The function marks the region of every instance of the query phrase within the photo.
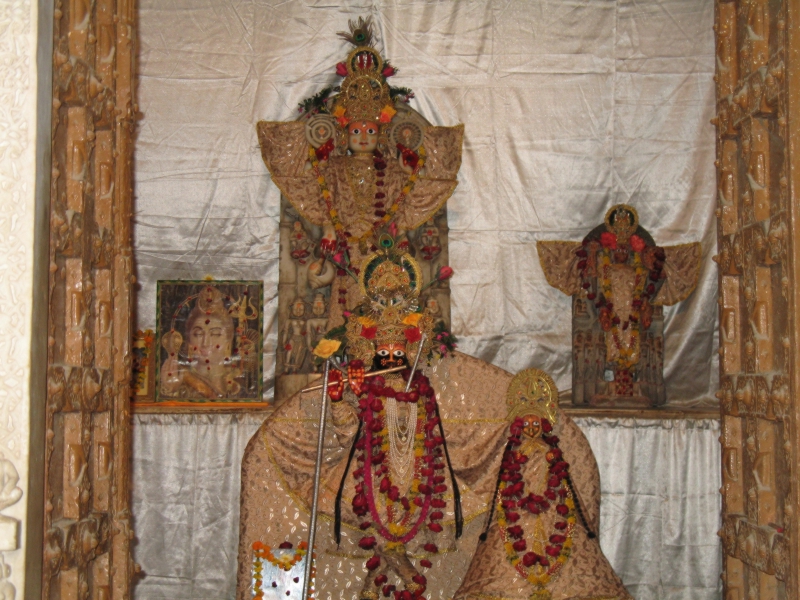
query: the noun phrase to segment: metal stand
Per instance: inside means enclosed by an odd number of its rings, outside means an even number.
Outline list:
[[[305,567],[302,600],[307,600],[310,584],[314,550],[320,477],[327,412],[327,395],[330,364],[330,360],[326,360],[325,364],[323,380],[318,439],[316,462],[315,467],[313,492],[310,516],[308,548],[307,550]]]

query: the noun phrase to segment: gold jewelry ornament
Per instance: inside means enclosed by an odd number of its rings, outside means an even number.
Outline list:
[[[395,250],[393,242],[387,235],[380,243],[386,247],[365,258],[359,272],[359,283],[364,299],[360,309],[349,318],[346,325],[347,352],[351,359],[361,359],[369,369],[378,346],[392,343],[405,345],[406,356],[415,356],[423,337],[425,341],[422,352],[422,357],[427,357],[432,350],[434,320],[432,315],[420,311],[418,302],[422,284],[422,275],[419,265],[409,254]]]
[[[639,225],[639,219],[638,214],[635,208],[629,205],[623,204],[612,206],[605,215],[605,224],[608,231],[615,234],[619,243],[626,243],[629,239],[636,231]]]
[[[552,378],[543,370],[531,368],[519,372],[512,380],[508,389],[507,396],[508,418],[511,420],[527,414],[534,414],[540,417],[548,419],[552,425],[556,425],[558,402],[558,390]]]

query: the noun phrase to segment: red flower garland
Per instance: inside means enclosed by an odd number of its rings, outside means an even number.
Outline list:
[[[498,522],[502,536],[507,542],[506,548],[509,560],[521,576],[535,585],[542,587],[560,570],[569,556],[571,545],[571,533],[575,523],[574,506],[566,481],[569,471],[569,465],[563,458],[562,452],[558,447],[558,438],[552,434],[552,426],[547,419],[542,419],[543,441],[551,447],[546,456],[549,465],[547,487],[542,496],[531,493],[525,495],[525,484],[521,472],[522,465],[528,461],[528,457],[515,449],[521,445],[522,419],[518,418],[511,426],[508,440],[510,447],[504,455],[501,468],[499,493],[497,498]],[[519,525],[512,525],[521,519],[518,510],[526,510],[535,515],[546,513],[555,503],[555,512],[563,518],[554,524],[555,532],[547,538],[549,542],[543,555],[529,550],[521,558],[516,554],[528,550],[523,527]],[[543,575],[538,576],[528,570],[537,564],[547,569]]]
[[[361,525],[362,530],[373,529],[390,544],[404,544],[413,540],[427,519],[427,529],[437,534],[444,530],[440,523],[446,503],[443,497],[448,488],[443,473],[445,466],[443,439],[439,436],[435,394],[427,377],[416,372],[409,392],[398,392],[386,385],[385,379],[380,376],[372,377],[368,385],[364,385],[359,398],[360,418],[364,424],[364,436],[356,441],[358,467],[353,472],[356,484],[352,507],[355,514],[366,519]],[[414,481],[407,495],[401,496],[398,487],[392,483],[386,452],[381,448],[384,441],[380,434],[384,430],[386,417],[382,398],[390,398],[418,406],[417,434],[423,436],[421,456],[415,456]],[[375,501],[375,493],[384,494],[386,501],[388,522],[384,522]],[[375,536],[364,536],[359,543],[360,548],[371,550],[378,544]],[[376,553],[366,563],[367,570],[372,571],[380,565],[381,559]],[[423,549],[432,555],[439,551],[436,545],[428,542]],[[384,595],[395,593],[396,598],[401,598],[407,591],[384,590]],[[414,581],[423,587],[408,598],[420,598],[426,584]],[[395,508],[398,503],[403,507],[400,519],[396,520]],[[427,558],[419,562],[428,569],[433,564]],[[376,587],[386,582],[378,576],[375,581]],[[400,533],[393,533],[389,528],[401,528]]]

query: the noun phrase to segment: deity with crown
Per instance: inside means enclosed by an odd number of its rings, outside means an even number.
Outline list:
[[[359,290],[345,274],[346,267],[360,264],[364,256],[377,249],[378,236],[391,228],[399,246],[408,246],[410,233],[436,216],[456,187],[461,160],[463,125],[448,127],[433,126],[406,104],[411,90],[391,87],[386,80],[397,72],[374,47],[370,19],[350,23],[350,32],[340,34],[355,47],[343,62],[336,65],[336,74],[343,79],[337,87],[328,88],[301,104],[301,119],[290,122],[258,122],[257,129],[263,159],[272,178],[297,215],[321,233],[313,251],[321,258],[308,257],[309,265],[297,267],[295,296],[308,298],[322,290],[329,300],[328,327],[336,327],[344,322],[343,314],[360,303]],[[423,264],[423,276],[430,280],[438,265]],[[320,281],[326,262],[332,264],[331,277]],[[293,225],[303,237],[302,225]]]
[[[606,212],[604,223],[594,228],[581,242],[539,241],[537,245],[541,265],[550,285],[573,297],[573,403],[618,406],[658,406],[667,402],[663,375],[664,341],[664,322],[663,307],[685,300],[695,288],[699,275],[701,248],[699,243],[660,247],[639,223],[638,213],[633,206],[621,204],[612,207]]]
[[[333,421],[339,443],[351,446],[351,451],[341,479],[336,501],[335,539],[340,540],[342,494],[350,477],[354,487],[347,514],[363,533],[358,543],[360,548],[372,553],[365,563],[368,572],[359,599],[376,599],[383,592],[399,591],[399,598],[420,598],[425,591],[427,579],[409,558],[406,547],[413,544],[417,553],[432,555],[438,552],[436,537],[444,531],[443,522],[450,492],[450,507],[456,516],[455,535],[460,536],[462,523],[458,489],[446,449],[445,437],[434,390],[428,378],[419,371],[410,371],[409,357],[429,359],[448,350],[441,337],[434,339],[434,317],[418,304],[423,285],[419,265],[407,253],[394,250],[392,240],[385,237],[380,240],[388,247],[368,257],[360,267],[358,281],[363,300],[348,317],[345,327],[330,332],[315,348],[315,354],[326,359],[338,354],[347,356],[348,401],[343,400],[345,392],[342,373],[334,369],[329,382]],[[403,584],[398,590],[388,584],[392,575],[399,577]],[[433,565],[427,557],[417,563],[422,569]],[[368,372],[385,374],[369,377]]]

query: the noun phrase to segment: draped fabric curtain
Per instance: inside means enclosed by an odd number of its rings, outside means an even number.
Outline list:
[[[604,552],[636,600],[710,600],[720,598],[721,550],[718,537],[720,506],[720,469],[719,422],[714,420],[579,419],[575,420],[587,436],[599,464],[602,490],[600,542]],[[226,600],[234,597],[238,538],[240,466],[245,446],[263,420],[263,415],[134,415],[133,510],[137,540],[133,555],[145,573],[134,589],[135,600]]]
[[[351,47],[335,35],[357,16],[373,16],[378,47],[399,71],[390,84],[413,89],[412,106],[435,125],[465,124],[464,151],[457,190],[448,202],[449,256],[456,273],[451,282],[452,326],[462,351],[513,372],[532,366],[548,370],[562,391],[571,385],[571,299],[547,284],[535,250],[537,240],[579,240],[602,221],[609,206],[625,202],[637,208],[641,223],[661,246],[702,241],[703,263],[697,288],[689,299],[665,310],[665,379],[670,402],[714,402],[719,361],[715,351],[717,268],[711,260],[716,242],[714,134],[714,6],[712,0],[346,0],[339,2],[276,2],[272,0],[140,0],[139,120],[135,156],[135,252],[138,283],[137,324],[154,329],[156,285],[158,279],[249,279],[265,281],[264,393],[271,398],[278,330],[277,309],[279,193],[261,160],[255,126],[258,120],[293,120],[299,102],[340,81],[334,69]]]

